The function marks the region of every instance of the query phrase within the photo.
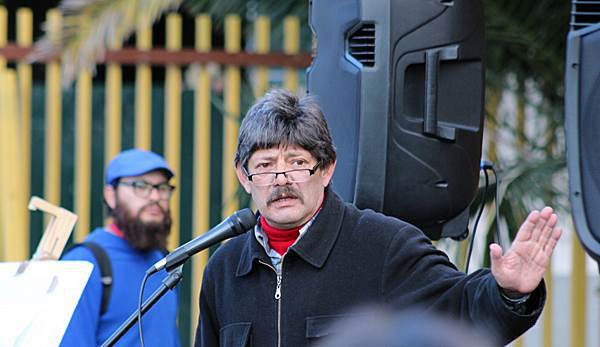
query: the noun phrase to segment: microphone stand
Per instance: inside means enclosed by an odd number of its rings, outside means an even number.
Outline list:
[[[183,277],[182,272],[183,264],[169,272],[166,278],[162,281],[162,285],[143,303],[141,310],[142,315],[148,311],[167,291],[175,288]],[[104,347],[109,347],[114,345],[138,320],[137,309],[129,317],[101,346]]]

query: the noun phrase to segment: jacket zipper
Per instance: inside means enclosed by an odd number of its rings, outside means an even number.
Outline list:
[[[274,298],[277,300],[277,347],[281,347],[281,292],[282,278],[282,274],[277,272],[277,271],[273,266],[262,261],[258,262],[272,269],[276,274],[277,281]],[[281,269],[283,269],[283,257],[281,263]]]

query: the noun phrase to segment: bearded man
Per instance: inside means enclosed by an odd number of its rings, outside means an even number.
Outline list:
[[[99,346],[137,309],[139,289],[146,270],[157,261],[164,257],[167,247],[167,239],[171,225],[169,202],[175,187],[168,182],[174,175],[162,156],[152,152],[138,149],[131,149],[122,152],[112,159],[106,170],[104,192],[104,201],[112,221],[108,226],[95,229],[80,246],[75,247],[64,256],[63,260],[84,260],[92,263],[94,268],[65,333],[60,346]],[[179,346],[176,322],[178,300],[176,291],[170,291],[143,316],[145,346]],[[137,328],[132,328],[119,340],[119,344],[130,346],[140,345]],[[149,277],[144,292],[146,298],[159,287],[166,274]],[[101,273],[107,261],[111,276]]]

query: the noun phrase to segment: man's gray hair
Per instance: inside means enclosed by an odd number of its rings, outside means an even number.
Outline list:
[[[269,92],[252,106],[241,123],[236,154],[234,160],[234,164],[246,167],[249,159],[254,152],[261,149],[268,149],[281,146],[298,146],[308,151],[325,168],[334,163],[336,159],[336,153],[330,133],[324,116],[314,97],[308,96],[300,98],[286,90],[276,89]]]

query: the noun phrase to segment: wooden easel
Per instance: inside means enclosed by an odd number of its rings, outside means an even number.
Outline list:
[[[75,214],[63,208],[58,207],[38,197],[34,196],[30,200],[28,208],[33,211],[40,210],[51,215],[51,218],[45,230],[41,240],[34,255],[31,260],[57,260],[59,259],[76,222],[78,218]]]

